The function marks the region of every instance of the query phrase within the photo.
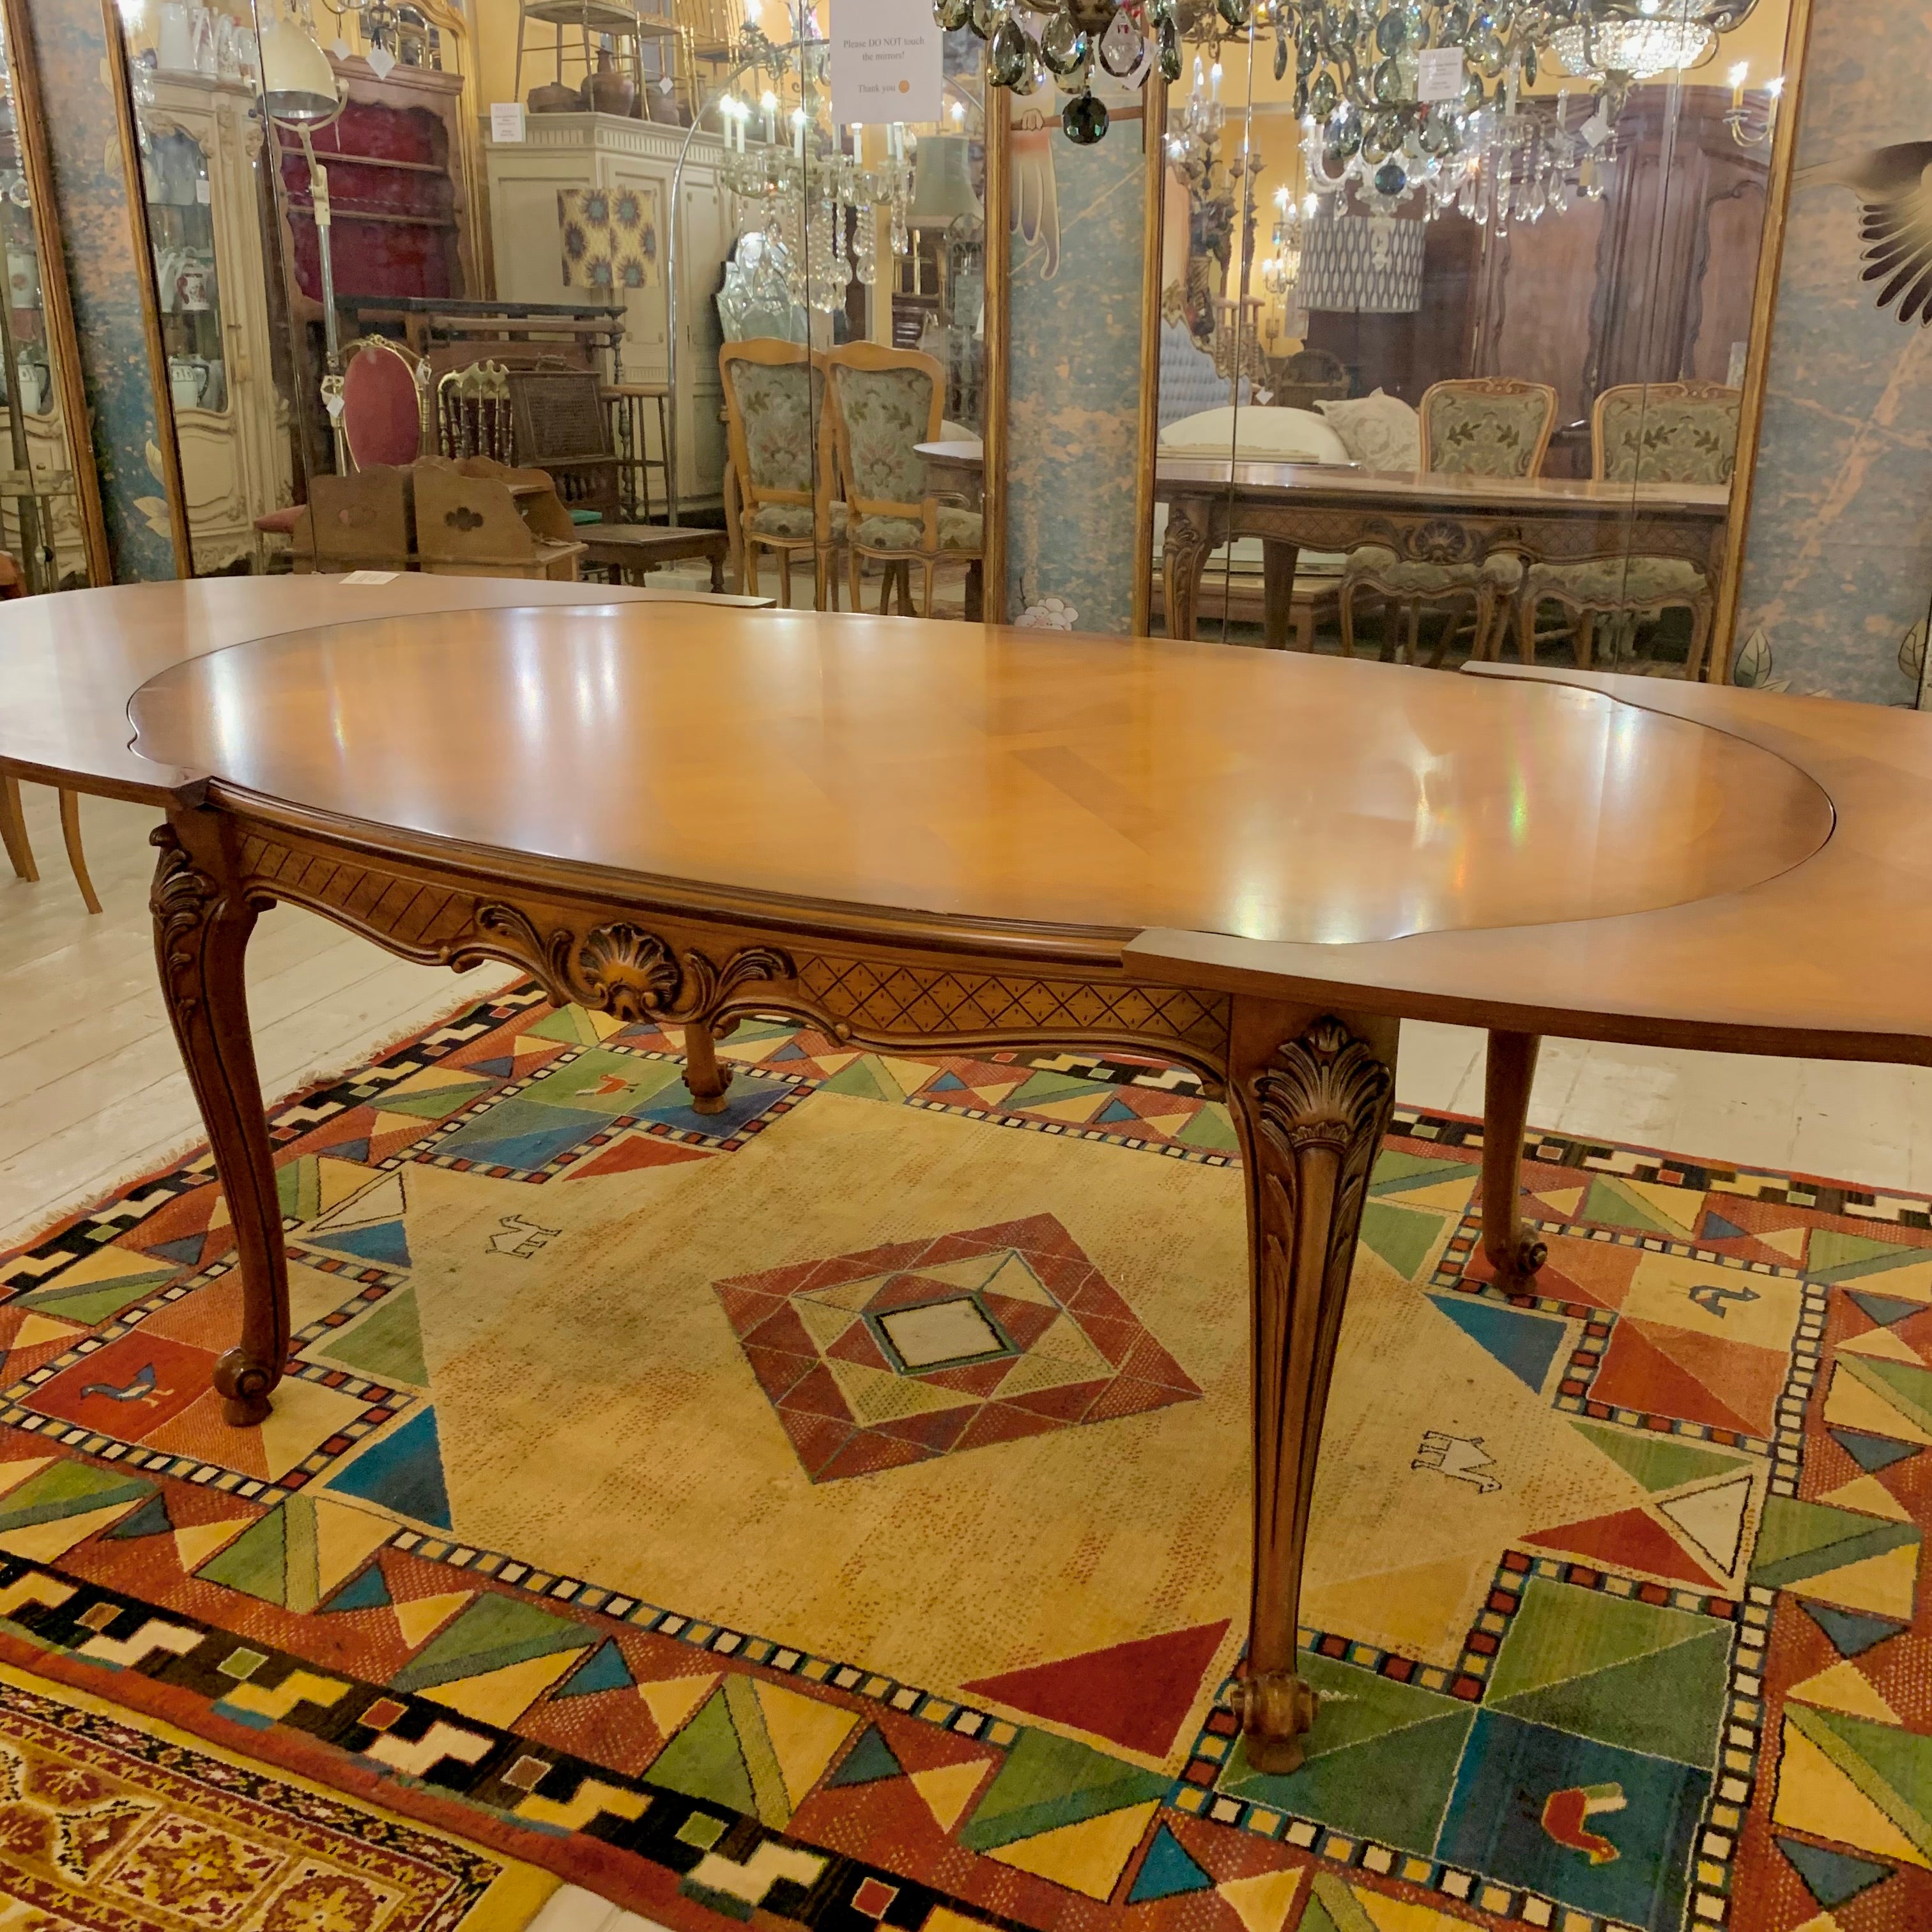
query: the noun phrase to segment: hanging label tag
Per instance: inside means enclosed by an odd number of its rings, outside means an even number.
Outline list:
[[[520,102],[492,103],[490,110],[491,140],[498,143],[521,143],[526,140],[525,108]]]
[[[1600,101],[1594,113],[1582,124],[1579,131],[1581,138],[1592,151],[1601,146],[1610,133],[1610,121]]]
[[[1418,99],[1424,104],[1447,103],[1460,100],[1465,86],[1464,56],[1460,46],[1429,49],[1419,54]]]

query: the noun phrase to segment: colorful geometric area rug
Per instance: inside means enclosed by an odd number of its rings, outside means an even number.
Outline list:
[[[1090,1054],[882,1056],[781,1023],[747,1023],[722,1048],[740,1070],[722,1115],[690,1110],[672,1034],[547,1004],[527,988],[502,994],[274,1115],[296,1332],[272,1418],[246,1431],[221,1424],[208,1374],[238,1321],[232,1235],[205,1155],[136,1185],[0,1268],[0,1656],[346,1792],[357,1792],[691,1932],[730,1919],[827,1932],[1440,1932],[1458,1926],[1888,1932],[1932,1926],[1932,1619],[1918,1577],[1932,1483],[1932,1219],[1925,1202],[1558,1138],[1526,1148],[1524,1204],[1551,1251],[1534,1296],[1500,1294],[1480,1258],[1478,1124],[1401,1108],[1376,1170],[1324,1442],[1304,1598],[1304,1670],[1323,1699],[1306,1767],[1281,1778],[1246,1762],[1228,1705],[1244,1634],[1248,1511],[1246,1302],[1240,1173],[1226,1114],[1176,1070]]]
[[[557,1886],[555,1877],[344,1798],[317,1784],[273,1774],[150,1720],[131,1720],[110,1704],[0,1666],[0,1923],[13,1932],[518,1932]]]

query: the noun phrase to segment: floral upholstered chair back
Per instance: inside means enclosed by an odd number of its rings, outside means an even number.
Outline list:
[[[845,492],[856,515],[862,518],[880,515],[922,519],[929,499],[926,464],[915,446],[939,437],[942,417],[943,370],[936,359],[919,352],[862,343],[832,351],[827,358],[831,410]]]
[[[1620,385],[1601,393],[1593,414],[1593,473],[1601,481],[1729,485],[1735,469],[1742,394],[1736,389],[1712,382]]]
[[[806,540],[814,537],[824,513],[828,464],[818,419],[824,392],[824,374],[806,347],[769,338],[722,345],[719,358],[732,460],[738,476],[746,523],[758,535]]]
[[[1425,468],[1430,472],[1517,478],[1538,476],[1554,425],[1557,401],[1556,390],[1546,385],[1505,377],[1438,382],[1425,393],[1420,409]]]

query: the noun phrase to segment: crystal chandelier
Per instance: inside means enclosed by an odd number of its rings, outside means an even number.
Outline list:
[[[829,124],[828,44],[814,37],[778,47],[748,25],[743,44],[748,56],[716,104],[726,146],[720,177],[739,205],[740,232],[764,238],[758,254],[767,297],[782,296],[784,305],[830,314],[843,308],[852,282],[872,287],[878,281],[877,214],[888,213],[890,251],[902,254],[909,245],[908,215],[914,185],[913,140],[898,123],[889,126],[885,160],[870,168],[842,146],[841,131]],[[788,111],[777,90],[782,86],[793,102]]]
[[[1124,86],[1140,85],[1156,62],[1168,82],[1180,79],[1184,38],[1216,45],[1225,34],[1242,34],[1277,0],[933,0],[934,17],[947,31],[968,26],[987,44],[986,77],[992,86],[1028,96],[1054,83],[1068,97],[1061,114],[1064,133],[1078,145],[1092,145],[1104,137],[1110,120],[1105,104],[1092,92],[1095,66]]]
[[[1296,204],[1286,186],[1277,189],[1274,199],[1277,213],[1270,236],[1274,253],[1262,263],[1261,276],[1264,291],[1279,302],[1292,296],[1299,284],[1303,254],[1305,223],[1313,217],[1317,204],[1312,194],[1304,204]]]
[[[1602,193],[1616,153],[1615,125],[1632,84],[1708,58],[1720,35],[1748,19],[1757,0],[1262,0],[1275,36],[1274,70],[1278,80],[1294,72],[1294,110],[1303,117],[1312,188],[1325,196],[1351,188],[1371,212],[1388,213],[1418,196],[1430,218],[1454,205],[1476,219],[1533,218]],[[1592,86],[1594,109],[1573,129],[1566,95],[1555,106],[1529,96],[1541,71],[1552,67]]]

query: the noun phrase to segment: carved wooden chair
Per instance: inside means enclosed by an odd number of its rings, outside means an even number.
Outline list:
[[[1714,613],[1714,590],[1702,569],[1686,559],[1618,553],[1594,560],[1530,564],[1515,604],[1518,648],[1524,662],[1533,662],[1538,642],[1570,636],[1580,668],[1591,668],[1598,620],[1612,618],[1619,632],[1612,650],[1620,658],[1634,639],[1637,624],[1676,607],[1690,610],[1692,625],[1684,676],[1694,682],[1702,672]],[[1601,392],[1592,412],[1592,475],[1604,482],[1730,484],[1735,470],[1742,392],[1723,385],[1692,382],[1618,386]],[[1550,603],[1562,609],[1565,621],[1539,639],[1534,625],[1539,610]]]
[[[381,336],[369,336],[351,344],[344,352],[344,371],[336,387],[343,445],[356,472],[374,467],[402,467],[414,460],[422,446],[426,430],[428,396],[427,365],[406,347]],[[292,542],[293,568],[300,574],[315,568],[314,520],[308,506],[297,504],[266,513],[254,519],[254,528],[261,536],[286,535]]]
[[[826,371],[807,346],[766,337],[722,344],[718,352],[729,453],[738,491],[739,592],[760,595],[761,552],[771,551],[780,568],[780,604],[790,608],[791,562],[795,556],[809,554],[813,562],[815,608],[837,608],[834,560],[848,536],[848,506],[835,498],[830,442],[821,424]]]
[[[22,811],[20,780],[10,772],[0,772],[0,838],[16,876],[27,883],[38,882],[40,877]],[[70,865],[88,913],[98,915],[103,910],[88,874],[82,840],[78,794],[62,788],[57,793],[61,829]]]
[[[428,574],[490,576],[574,582],[586,546],[565,536],[543,536],[521,514],[509,484],[497,476],[466,475],[454,464],[424,460],[412,472],[417,552],[420,568]],[[568,529],[568,512],[558,505],[553,529]]]
[[[1547,385],[1504,377],[1438,382],[1424,394],[1419,412],[1424,472],[1520,478],[1539,476],[1556,422],[1557,392]],[[1474,604],[1473,656],[1486,656],[1498,617],[1523,581],[1521,558],[1505,554],[1476,562],[1436,562],[1401,558],[1392,548],[1366,544],[1350,553],[1340,589],[1341,632],[1344,654],[1354,655],[1355,598],[1364,590],[1380,594],[1384,602],[1384,657],[1392,654],[1394,617],[1399,610],[1407,613],[1407,658],[1415,661],[1421,610],[1426,607],[1444,611],[1444,624],[1434,661],[1441,663],[1454,632],[1455,613],[1465,602]]]
[[[453,460],[478,456],[508,462],[513,447],[509,371],[502,362],[482,361],[444,373],[437,381],[435,394],[437,452]]]
[[[826,352],[827,412],[850,522],[848,548],[852,606],[860,608],[860,561],[868,557],[887,566],[880,602],[884,612],[896,574],[901,614],[908,614],[910,567],[916,563],[922,574],[925,613],[932,615],[935,575],[941,562],[963,564],[968,571],[967,614],[976,616],[983,554],[983,513],[931,489],[926,464],[914,446],[942,437],[944,372],[938,360],[922,352],[866,342],[848,344]]]

